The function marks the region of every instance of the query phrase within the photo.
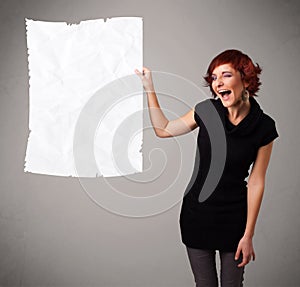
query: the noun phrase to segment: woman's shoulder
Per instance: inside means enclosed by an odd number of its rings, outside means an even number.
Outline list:
[[[209,122],[214,122],[218,123],[220,119],[220,115],[222,114],[220,108],[222,109],[218,104],[215,99],[211,98],[208,98],[196,103],[194,110],[194,117],[199,126],[200,126],[203,121],[206,122],[211,121]]]
[[[264,112],[263,111],[261,118],[261,124],[263,124],[267,126],[273,126],[277,123],[275,123],[275,119],[271,116],[268,114]]]
[[[206,98],[195,104],[195,109],[198,109],[202,107],[210,105],[211,107],[212,105],[216,107],[220,107],[222,104],[220,99],[210,98]]]
[[[279,137],[279,135],[276,126],[275,120],[269,115],[264,112],[263,111],[261,118],[260,123],[258,126],[258,133],[260,136],[260,142],[259,146],[263,146],[269,143],[278,137]]]

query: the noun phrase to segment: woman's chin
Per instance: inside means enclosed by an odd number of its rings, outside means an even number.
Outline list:
[[[232,101],[230,101],[230,99],[225,100],[221,98],[221,101],[224,107],[228,107],[232,105]]]

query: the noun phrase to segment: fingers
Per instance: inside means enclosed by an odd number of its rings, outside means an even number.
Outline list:
[[[146,68],[148,67],[143,67],[142,72],[144,74],[145,76],[145,74],[150,72],[150,69]]]
[[[252,239],[247,237],[243,237],[240,241],[235,255],[235,260],[238,260],[242,254],[242,262],[241,262],[236,266],[241,267],[242,267],[248,264],[251,260],[251,259],[255,260],[255,254],[252,243]]]
[[[242,255],[242,262],[236,266],[241,267],[242,267],[248,264],[251,260],[251,259],[255,260],[255,254],[254,250],[249,252],[249,250],[243,250],[241,246],[239,245],[235,254],[235,260],[237,260],[241,257],[239,256]]]
[[[154,91],[154,88],[151,73],[150,69],[143,67],[142,71],[140,71],[137,69],[134,70],[136,74],[141,80],[143,84],[143,86],[146,92],[150,91]]]
[[[137,69],[135,69],[135,73],[139,76],[141,77],[145,75],[145,74],[150,72],[150,70],[148,68],[144,67],[143,67],[141,72]]]
[[[241,247],[240,249],[239,245],[235,255],[235,260],[238,260],[240,256],[241,251]]]
[[[251,254],[247,254],[249,255],[243,254],[243,259],[241,263],[237,265],[239,266],[237,267],[242,267],[248,264],[251,260],[252,257],[254,261],[255,260],[255,256],[254,252]]]
[[[250,262],[249,257],[248,258],[243,256],[243,259],[241,263],[237,265],[239,266],[237,267],[242,267],[246,265]]]
[[[143,75],[138,69],[135,69],[135,73],[141,78]]]

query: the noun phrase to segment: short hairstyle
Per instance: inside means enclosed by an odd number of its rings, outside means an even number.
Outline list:
[[[259,90],[261,83],[259,77],[262,70],[258,64],[255,65],[252,61],[249,56],[237,50],[231,49],[230,50],[226,50],[215,57],[211,62],[204,77],[205,82],[206,80],[205,86],[209,86],[213,96],[217,97],[212,88],[212,73],[216,67],[225,64],[231,64],[234,69],[239,71],[243,80],[249,84],[249,87],[246,89],[249,91],[250,95],[257,96],[256,94]]]

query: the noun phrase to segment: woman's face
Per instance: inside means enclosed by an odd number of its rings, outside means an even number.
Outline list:
[[[220,98],[222,102],[225,107],[233,107],[237,105],[242,101],[241,96],[243,91],[248,85],[242,81],[241,75],[239,71],[235,70],[230,64],[223,64],[218,66],[213,70],[212,75],[212,87],[216,95]]]

